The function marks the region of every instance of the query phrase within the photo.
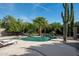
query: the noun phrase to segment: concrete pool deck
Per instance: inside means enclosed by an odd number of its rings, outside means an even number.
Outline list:
[[[19,40],[13,39],[17,41],[17,43],[15,44],[0,48],[0,56],[75,56],[79,55],[79,53],[78,49],[76,49],[73,45],[67,44],[65,44],[61,43],[62,39],[54,39],[50,41],[42,42],[35,42],[27,41]],[[75,43],[79,46],[79,45],[78,45],[79,41],[72,40],[68,41],[70,40],[66,41],[69,43],[71,42],[72,44],[76,44]]]

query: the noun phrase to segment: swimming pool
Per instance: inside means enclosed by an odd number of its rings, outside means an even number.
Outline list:
[[[49,41],[51,39],[48,37],[37,37],[31,36],[33,37],[29,37],[21,38],[21,40],[28,41]]]

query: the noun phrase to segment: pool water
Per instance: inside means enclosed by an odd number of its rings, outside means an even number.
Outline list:
[[[26,38],[21,38],[22,40],[29,41],[49,41],[51,39],[48,37],[24,37]]]

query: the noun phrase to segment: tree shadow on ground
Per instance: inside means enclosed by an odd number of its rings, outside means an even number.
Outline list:
[[[79,43],[69,43],[65,44],[54,44],[56,45],[50,44],[43,44],[39,46],[31,46],[28,48],[24,47],[20,47],[23,48],[30,53],[26,53],[26,51],[24,54],[18,55],[12,55],[15,56],[77,56],[78,55],[78,51],[77,53],[76,49],[79,49],[78,45],[79,47]]]
[[[78,51],[79,49],[79,43],[66,43],[66,45],[69,45],[77,49]]]

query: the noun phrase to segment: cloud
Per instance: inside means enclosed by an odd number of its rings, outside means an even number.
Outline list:
[[[34,8],[39,7],[43,9],[48,12],[49,12],[51,11],[47,8],[41,5],[41,3],[34,3],[33,5],[35,6],[32,8],[36,9]]]

